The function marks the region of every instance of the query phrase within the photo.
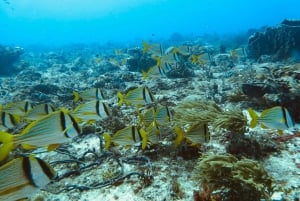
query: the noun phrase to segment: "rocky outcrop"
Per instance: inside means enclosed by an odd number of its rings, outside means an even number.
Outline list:
[[[15,47],[1,46],[0,44],[0,76],[5,75],[11,74],[19,71],[19,69],[12,65],[19,60],[20,55],[24,53],[24,49],[19,47]]]
[[[289,20],[285,19],[282,23],[275,27],[269,27],[263,32],[257,32],[250,36],[248,42],[248,57],[259,61],[262,56],[267,55],[271,56],[273,61],[284,60],[291,58],[294,60],[300,60],[300,20]]]

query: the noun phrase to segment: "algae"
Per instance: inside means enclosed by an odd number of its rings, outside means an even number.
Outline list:
[[[257,161],[246,159],[239,160],[234,156],[229,154],[223,155],[218,155],[206,154],[200,159],[195,168],[194,173],[194,178],[196,181],[200,181],[202,186],[205,185],[211,189],[212,193],[217,192],[222,198],[222,200],[230,201],[237,200],[250,201],[264,199],[269,200],[272,193],[272,181],[271,177],[267,174],[266,170]]]
[[[175,124],[181,127],[196,125],[201,125],[206,124],[213,121],[219,113],[223,112],[222,111],[216,103],[212,101],[207,101],[201,100],[203,101],[186,101],[182,102],[177,106],[176,106],[174,110],[175,110],[174,120]]]
[[[232,133],[239,134],[244,134],[247,124],[247,119],[240,110],[235,109],[233,110],[226,111],[220,114],[218,114],[212,123],[212,126],[216,129],[225,129],[232,132]]]

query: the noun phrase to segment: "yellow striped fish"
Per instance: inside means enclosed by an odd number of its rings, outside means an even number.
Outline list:
[[[131,105],[140,106],[151,103],[155,102],[155,99],[152,93],[148,87],[139,87],[129,91],[126,95],[124,95],[120,92],[117,93],[118,99],[119,97],[118,105],[120,106],[124,103],[127,105]]]
[[[175,131],[176,135],[175,144],[177,146],[181,144],[184,139],[186,139],[190,144],[191,142],[191,146],[197,146],[201,145],[201,144],[209,141],[210,139],[210,133],[209,135],[207,124],[203,124],[201,125],[194,125],[189,128],[186,132],[184,130],[177,126],[175,126]]]
[[[44,104],[40,104],[36,106],[27,113],[24,117],[25,119],[35,121],[33,120],[37,120],[55,111],[55,108],[51,105],[46,103]]]
[[[107,149],[111,146],[112,142],[114,145],[128,146],[131,146],[137,143],[142,143],[142,149],[145,149],[147,144],[147,134],[143,129],[139,129],[135,126],[129,126],[118,131],[111,136],[110,134],[106,133],[103,134],[103,137],[105,141],[105,149]]]
[[[93,100],[95,101],[90,101],[82,104],[76,107],[74,111],[71,114],[75,116],[80,122],[92,123],[96,121],[107,117],[111,115],[111,111],[107,103],[97,100]]]
[[[15,102],[9,103],[2,108],[2,111],[4,111],[13,115],[23,116],[29,111],[33,108],[31,103],[30,103],[27,101],[18,101],[20,102]]]
[[[89,88],[91,89],[87,89],[80,93],[79,93],[75,91],[73,93],[74,97],[74,101],[76,102],[80,100],[83,101],[101,100],[103,100],[105,99],[104,93],[100,88]]]
[[[6,163],[0,167],[0,200],[11,201],[29,198],[40,189],[45,187],[56,175],[55,171],[53,169],[49,164],[38,158],[31,156],[28,157],[23,157],[14,159]]]
[[[20,121],[20,117],[19,116],[10,114],[6,112],[2,111],[1,113],[0,111],[0,131],[6,131],[6,130],[14,128]]]
[[[139,114],[139,118],[140,124],[142,124],[147,127],[153,122],[155,121],[155,123],[161,126],[161,125],[165,125],[171,121],[172,116],[170,111],[168,107],[166,106],[158,106],[156,110],[154,107],[152,107],[144,112],[144,114]]]
[[[52,113],[38,120],[31,123],[18,135],[12,135],[8,133],[4,132],[0,132],[0,144],[3,144],[0,147],[0,161],[6,158],[12,149],[21,144],[23,148],[28,150],[33,149],[39,147],[48,147],[48,151],[55,149],[61,144],[66,142],[70,142],[72,138],[79,135],[81,131],[79,126],[77,122],[74,117],[69,114],[66,110],[61,110]]]
[[[252,108],[247,109],[251,118],[250,127],[253,128],[257,126],[257,124],[259,124],[264,128],[276,129],[279,130],[279,134],[283,134],[283,130],[285,130],[293,127],[294,126],[294,122],[291,116],[286,108],[281,106],[276,106],[269,109],[263,110],[259,116]]]
[[[160,130],[156,122],[155,121],[153,122],[146,128],[147,138],[148,143],[152,145],[154,144],[158,144],[158,143],[160,140]]]

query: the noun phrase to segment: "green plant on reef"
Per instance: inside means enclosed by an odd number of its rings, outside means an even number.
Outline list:
[[[239,134],[244,134],[244,133],[246,129],[247,122],[247,118],[243,115],[242,111],[235,109],[233,110],[229,110],[217,115],[215,119],[213,120],[212,125],[215,129],[225,129],[232,132],[232,133]]]
[[[238,200],[249,201],[258,200],[262,199],[269,200],[272,193],[272,181],[271,177],[267,174],[266,170],[257,161],[246,159],[239,160],[232,155],[217,155],[207,154],[202,157],[197,164],[194,171],[194,178],[196,181],[200,181],[202,185],[204,184],[208,186],[212,189],[212,193],[217,192],[222,197],[222,201],[233,201]]]
[[[213,121],[219,113],[223,112],[222,111],[216,103],[212,101],[207,101],[201,100],[203,101],[185,101],[180,103],[174,110],[175,110],[174,121],[177,125],[183,127],[187,125],[201,125],[206,124]]]

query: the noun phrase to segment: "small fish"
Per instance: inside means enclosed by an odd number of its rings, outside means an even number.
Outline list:
[[[212,63],[212,58],[210,54],[208,53],[203,53],[199,55],[192,55],[191,58],[191,62],[194,64],[198,64],[203,65]]]
[[[29,111],[33,108],[31,104],[27,101],[21,101],[17,102],[13,102],[8,104],[2,108],[2,111],[4,111],[13,115],[17,115],[22,117],[23,116]]]
[[[107,103],[97,100],[93,100],[95,101],[90,101],[82,104],[76,107],[74,111],[71,114],[75,116],[79,121],[89,123],[94,123],[94,122],[103,118],[105,118],[111,115],[111,111]]]
[[[155,102],[155,99],[152,93],[148,87],[138,87],[138,88],[131,90],[124,95],[120,92],[117,93],[118,99],[119,97],[118,105],[120,106],[124,103],[127,105],[134,105],[139,107],[140,106],[151,103]]]
[[[20,121],[21,120],[19,116],[10,114],[6,112],[2,111],[2,113],[0,110],[0,131],[6,131],[6,130],[14,128]]]
[[[52,105],[45,103],[46,104],[41,104],[36,106],[27,113],[24,117],[24,119],[31,120],[37,120],[55,111],[54,107]]]
[[[164,54],[164,50],[161,44],[156,43],[150,44],[149,45],[146,41],[142,41],[143,47],[143,52],[144,54],[148,52],[149,52],[154,55],[158,56],[162,56]]]
[[[191,143],[191,146],[198,146],[209,141],[210,139],[210,133],[209,135],[207,124],[204,124],[200,125],[193,125],[185,132],[184,130],[177,126],[175,126],[175,131],[176,135],[175,144],[177,146],[181,144],[184,139]]]
[[[147,138],[147,142],[152,145],[154,144],[158,144],[158,143],[160,140],[160,130],[156,122],[154,121],[146,128]]]
[[[56,173],[50,165],[44,161],[38,158],[31,156],[28,157],[24,157],[16,158],[6,163],[0,167],[0,200],[4,200],[8,201],[19,200],[27,198],[38,192],[38,190],[45,187],[49,183],[56,177]]]
[[[166,49],[164,53],[165,55],[170,54],[179,54],[189,57],[187,56],[191,55],[191,47],[186,45],[182,45],[177,47],[173,46],[172,46]]]
[[[34,149],[38,147],[47,147],[49,151],[56,149],[59,145],[66,142],[70,142],[72,138],[79,135],[81,131],[79,126],[77,122],[74,117],[69,114],[66,110],[61,109],[61,110],[52,113],[40,119],[29,124],[21,133],[17,135],[13,135],[5,132],[0,132],[0,161],[6,158],[13,149],[21,144],[24,149],[29,150]]]
[[[294,125],[293,119],[286,108],[281,106],[276,106],[269,109],[263,110],[259,116],[252,108],[247,109],[251,118],[250,127],[253,128],[257,126],[257,124],[259,124],[264,128],[277,129],[279,132],[279,134],[283,134],[283,130],[285,130],[293,127]]]
[[[105,98],[104,92],[99,88],[92,88],[88,89],[83,91],[84,92],[79,93],[75,91],[73,93],[74,97],[74,101],[76,102],[80,100],[83,101],[101,100],[102,100],[106,99]]]
[[[144,112],[144,114],[139,114],[139,118],[140,124],[142,124],[147,127],[148,127],[151,123],[156,122],[154,123],[161,126],[170,123],[172,116],[172,115],[168,107],[166,106],[159,106],[156,108],[152,107]]]
[[[151,67],[147,72],[143,71],[142,70],[143,80],[146,80],[148,78],[158,78],[162,77],[163,78],[167,78],[166,72],[165,71],[162,67],[158,66],[154,65],[156,66]]]
[[[147,144],[147,133],[143,129],[139,129],[135,126],[129,126],[118,131],[111,136],[110,134],[106,133],[103,134],[103,137],[105,141],[105,149],[108,149],[112,143],[115,145],[127,146],[131,146],[137,143],[141,143],[142,147],[142,149],[145,149]]]
[[[247,56],[247,54],[245,48],[236,48],[238,49],[234,49],[230,51],[230,55],[233,61],[235,62],[239,62],[242,58],[246,58]]]

